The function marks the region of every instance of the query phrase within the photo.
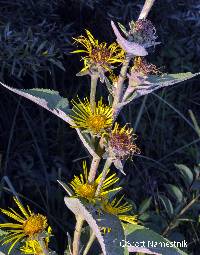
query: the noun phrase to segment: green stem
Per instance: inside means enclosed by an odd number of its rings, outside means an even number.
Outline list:
[[[113,112],[114,118],[115,120],[116,118],[119,113],[120,109],[118,105],[120,103],[123,96],[124,84],[125,79],[126,79],[128,67],[131,59],[130,55],[129,57],[128,55],[123,63],[118,80],[117,85],[116,92],[114,96],[113,108]]]
[[[173,228],[176,222],[190,207],[197,201],[200,196],[199,194],[198,196],[193,199],[178,213],[169,224],[163,232],[162,235],[165,236],[167,235],[169,231]]]
[[[74,233],[73,244],[73,255],[79,255],[79,250],[80,242],[81,232],[84,221],[81,217],[82,216],[77,216],[75,229]]]
[[[83,253],[83,255],[87,255],[96,237],[94,233],[95,232],[93,232],[90,237],[85,249]]]
[[[98,196],[99,194],[104,181],[106,178],[109,168],[110,167],[112,163],[112,159],[108,157],[105,163],[104,168],[102,172],[102,176],[99,183],[96,191],[95,196]]]
[[[99,77],[98,73],[96,74],[97,73],[91,75],[91,83],[90,98],[90,103],[92,111],[94,112],[95,107],[96,103],[96,90],[98,78]]]

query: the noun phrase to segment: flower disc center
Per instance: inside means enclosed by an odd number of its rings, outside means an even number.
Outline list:
[[[35,234],[41,233],[45,228],[47,223],[46,222],[46,217],[42,216],[44,215],[37,214],[37,215],[34,214],[31,216],[24,222],[23,227],[24,233],[29,236],[31,236]]]

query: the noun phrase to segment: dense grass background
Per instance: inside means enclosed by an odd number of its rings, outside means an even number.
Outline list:
[[[99,40],[111,42],[115,39],[110,26],[110,20],[119,21],[126,25],[130,20],[138,17],[143,1],[139,0],[92,0],[29,1],[23,0],[0,0],[0,74],[1,80],[12,86],[20,88],[45,87],[57,90],[63,95],[71,99],[77,95],[84,96],[89,90],[89,78],[75,76],[82,66],[79,60],[79,56],[69,54],[72,48],[71,37],[84,33],[85,28],[89,29]],[[58,186],[56,180],[70,181],[74,174],[80,172],[83,158],[87,160],[89,165],[90,158],[78,139],[74,130],[48,112],[0,87],[0,148],[1,198],[0,203],[1,207],[12,206],[12,193],[16,190],[32,208],[47,215],[55,236],[50,246],[61,254],[67,245],[66,236],[68,231],[71,235],[74,225],[72,219],[73,215],[68,211],[63,202],[64,191]],[[186,186],[174,164],[186,164],[194,174],[194,169],[200,162],[200,136],[196,131],[193,123],[188,112],[190,108],[200,124],[200,116],[199,112],[200,100],[199,77],[183,84],[161,90],[153,94],[141,98],[124,109],[119,119],[122,123],[129,122],[135,129],[142,154],[127,163],[125,168],[127,175],[123,179],[123,183],[127,197],[135,202],[137,214],[144,199],[152,197],[150,205],[141,217],[147,225],[162,233],[166,226],[176,214],[176,210],[171,216],[169,211],[171,207],[175,208],[180,203],[170,195],[167,184],[175,184],[181,191],[186,204],[190,201],[194,192]],[[151,12],[149,17],[156,26],[160,44],[148,58],[164,72],[172,73],[190,71],[194,73],[199,71],[200,46],[200,21],[199,17],[200,5],[196,0],[157,0],[155,5]],[[200,229],[198,221],[200,207],[198,203],[183,216],[188,220],[182,222],[170,232],[168,237],[174,240],[186,240],[190,243],[189,254],[198,255],[200,244]],[[104,85],[98,84],[98,95],[106,92]],[[167,197],[171,202],[167,201],[163,204],[159,196]],[[50,53],[45,57],[40,53],[46,50]]]

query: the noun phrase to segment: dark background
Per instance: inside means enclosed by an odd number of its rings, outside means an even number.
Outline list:
[[[61,95],[72,99],[78,94],[81,98],[89,93],[89,77],[75,77],[82,67],[80,56],[69,54],[75,48],[72,44],[72,37],[84,34],[84,28],[89,29],[95,37],[102,41],[113,42],[115,38],[110,25],[110,20],[118,21],[127,26],[129,21],[137,18],[144,0],[116,0],[112,1],[94,0],[76,0],[72,1],[56,0],[37,0],[33,1],[21,0],[0,0],[0,79],[12,87],[23,88],[43,87],[58,90]],[[54,236],[50,246],[61,254],[67,245],[67,231],[71,234],[74,226],[74,217],[65,206],[63,200],[65,193],[57,184],[57,178],[68,183],[75,173],[80,173],[82,160],[86,159],[89,165],[90,158],[78,139],[76,132],[65,123],[33,103],[28,101],[0,88],[0,150],[1,196],[0,204],[3,208],[13,205],[12,194],[14,189],[24,198],[24,202],[36,211],[46,214],[53,229]],[[136,214],[143,200],[152,196],[152,201],[145,214],[140,216],[146,225],[161,233],[173,216],[169,216],[169,206],[163,206],[158,196],[166,196],[170,201],[170,206],[176,209],[177,201],[169,194],[166,184],[174,184],[181,190],[185,204],[192,199],[193,192],[185,186],[178,171],[173,164],[186,164],[194,174],[194,167],[200,163],[199,138],[187,110],[191,109],[196,119],[200,123],[199,105],[200,101],[199,77],[191,81],[158,91],[155,95],[149,95],[133,102],[123,110],[119,119],[120,123],[130,122],[138,135],[138,144],[143,153],[127,163],[125,169],[127,174],[122,181],[127,197],[134,201]],[[164,73],[189,72],[199,72],[200,44],[200,1],[190,0],[157,0],[149,16],[156,27],[161,44],[157,47],[154,53],[149,56],[148,60],[160,67]],[[169,233],[168,237],[172,240],[185,240],[190,243],[189,254],[199,254],[200,240],[200,230],[198,220],[200,207],[198,203],[186,213],[185,218],[191,220],[182,222]],[[104,85],[98,84],[98,95],[105,94],[106,90]],[[10,186],[5,181],[4,176],[9,176]],[[45,51],[49,52],[44,56]]]

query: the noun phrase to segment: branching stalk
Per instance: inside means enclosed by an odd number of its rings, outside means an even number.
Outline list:
[[[73,246],[73,255],[79,255],[79,250],[80,242],[81,232],[84,221],[81,216],[78,215],[76,219],[76,224],[74,233]]]
[[[97,73],[91,75],[91,83],[90,98],[90,103],[92,111],[94,112],[96,102],[95,98],[96,100],[96,90],[98,78],[99,77],[98,73],[96,74]]]
[[[148,15],[148,14],[150,11],[155,1],[156,0],[146,0],[141,12],[138,19],[146,19]]]
[[[172,220],[163,232],[162,235],[165,236],[167,235],[169,231],[173,228],[176,222],[190,207],[199,199],[200,195],[199,195],[193,199],[178,213]]]
[[[95,195],[96,196],[98,196],[100,192],[101,188],[106,177],[110,166],[111,166],[112,162],[112,159],[108,157],[105,163],[104,168],[102,172],[102,176],[97,188]]]
[[[128,55],[123,63],[120,73],[119,78],[117,84],[116,92],[114,97],[113,108],[113,112],[114,120],[115,120],[120,110],[119,106],[117,105],[120,103],[123,96],[124,88],[124,82],[126,78],[127,74],[128,67],[131,59],[130,55],[129,57]]]
[[[96,237],[94,233],[95,232],[93,232],[90,237],[85,249],[83,253],[83,255],[87,255]]]

